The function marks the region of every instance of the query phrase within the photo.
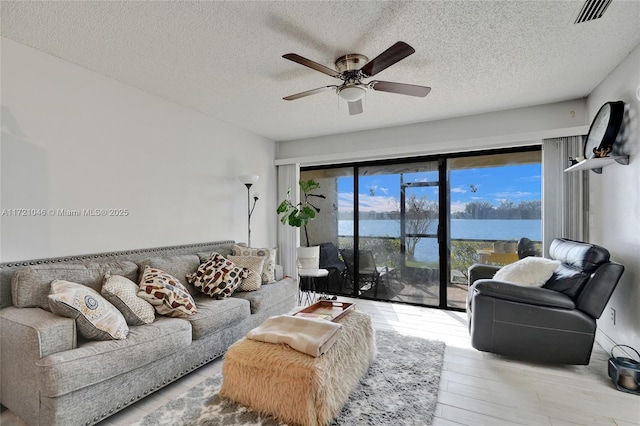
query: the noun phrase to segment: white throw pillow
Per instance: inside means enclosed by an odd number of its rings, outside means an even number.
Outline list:
[[[155,309],[149,302],[137,296],[139,289],[139,285],[123,276],[106,274],[101,291],[101,295],[116,307],[123,315],[128,325],[138,326],[152,323],[155,319]]]
[[[520,284],[542,287],[551,277],[554,271],[562,262],[540,257],[527,257],[503,267],[492,277],[496,280],[507,281]]]
[[[78,330],[83,337],[92,340],[126,339],[129,331],[126,321],[122,314],[110,303],[97,292],[91,288],[80,284],[62,280],[54,280],[51,284],[51,291],[48,297],[49,307],[54,314],[75,319]]]

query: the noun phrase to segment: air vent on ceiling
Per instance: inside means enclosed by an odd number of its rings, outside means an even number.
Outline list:
[[[613,0],[586,0],[577,17],[574,23],[575,24],[581,23],[601,18],[608,7]]]

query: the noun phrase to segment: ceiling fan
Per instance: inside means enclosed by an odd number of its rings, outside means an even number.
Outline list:
[[[430,87],[408,84],[375,80],[366,83],[362,80],[372,77],[387,68],[414,53],[414,49],[405,42],[399,41],[369,62],[366,56],[359,54],[348,54],[339,58],[335,62],[335,70],[293,53],[283,55],[284,58],[308,67],[343,81],[342,85],[333,85],[325,86],[284,97],[283,100],[294,100],[328,90],[335,90],[340,97],[348,102],[350,115],[363,113],[362,99],[368,89],[419,97],[424,97],[431,91]]]

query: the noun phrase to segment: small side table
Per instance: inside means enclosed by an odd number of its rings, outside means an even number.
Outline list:
[[[298,305],[302,306],[303,297],[306,301],[306,304],[309,305],[315,303],[316,299],[316,278],[324,278],[328,276],[329,272],[327,269],[298,269],[299,284]],[[302,290],[302,280],[306,278],[309,282],[309,290]]]

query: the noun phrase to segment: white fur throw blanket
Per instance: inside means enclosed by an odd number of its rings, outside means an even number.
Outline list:
[[[270,317],[259,326],[248,332],[246,337],[253,340],[271,343],[285,343],[294,349],[312,356],[317,357],[325,353],[336,341],[340,334],[341,324],[322,319],[309,318],[286,315]]]

